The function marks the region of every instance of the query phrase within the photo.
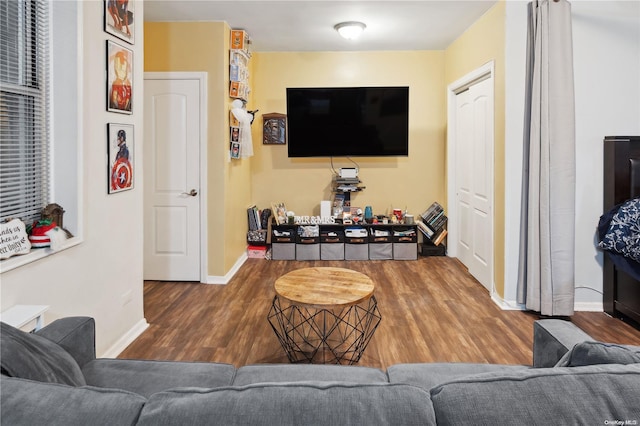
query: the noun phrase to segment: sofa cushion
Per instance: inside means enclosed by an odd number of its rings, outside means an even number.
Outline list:
[[[299,382],[301,383],[257,384],[240,387],[230,387],[207,390],[175,390],[153,394],[144,408],[138,424],[142,426],[158,426],[209,425],[214,423],[228,426],[239,425],[387,425],[393,424],[414,425],[435,425],[428,392],[419,388],[405,385],[375,384],[352,384],[329,382]]]
[[[148,397],[154,393],[179,387],[194,387],[211,388],[231,385],[236,371],[234,365],[218,363],[138,360],[116,359],[97,359],[87,363],[82,370],[89,385],[102,387],[122,389]]]
[[[0,366],[3,374],[13,377],[18,377],[43,382],[60,383],[75,386],[81,386],[86,384],[84,377],[76,361],[61,347],[55,343],[43,337],[21,331],[1,321],[0,326]]]
[[[617,364],[567,368],[536,368],[508,373],[489,373],[456,380],[431,389],[431,399],[438,424],[468,424],[471,419],[480,419],[483,424],[547,425],[552,424],[605,424],[607,420],[624,419],[640,419],[640,364],[622,365]]]
[[[619,345],[592,341],[587,341],[576,345],[559,360],[556,366],[561,367],[571,367],[584,366],[598,364],[627,364],[640,363],[640,347],[636,346]]]
[[[498,373],[529,369],[530,367],[514,365],[481,364],[469,363],[417,363],[413,364],[399,364],[388,367],[387,372],[390,383],[396,383],[413,385],[428,390],[436,386],[454,379],[482,373],[496,372]]]
[[[387,376],[383,371],[375,368],[353,366],[309,364],[300,365],[298,364],[266,364],[262,365],[252,365],[240,367],[233,382],[233,386],[241,386],[255,383],[278,382],[311,381],[341,381],[355,383],[385,383],[388,381]]]
[[[1,425],[23,426],[47,426],[51,425],[80,426],[90,425],[94,426],[131,425],[135,424],[146,401],[142,396],[118,390],[87,387],[73,387],[59,384],[36,382],[18,378],[0,377],[0,398],[1,404],[0,421]]]

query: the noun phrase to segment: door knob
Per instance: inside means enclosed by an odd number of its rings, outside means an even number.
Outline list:
[[[186,195],[194,197],[198,194],[197,190],[193,189],[188,193],[184,192],[183,191],[182,195]]]

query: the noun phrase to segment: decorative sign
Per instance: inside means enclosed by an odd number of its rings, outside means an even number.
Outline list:
[[[31,245],[26,232],[25,225],[20,219],[14,219],[8,222],[0,224],[0,259],[5,259],[14,255],[30,253]]]
[[[309,224],[313,225],[320,224],[335,224],[335,218],[331,216],[327,217],[315,216],[295,216],[295,223],[298,224],[308,225]]]

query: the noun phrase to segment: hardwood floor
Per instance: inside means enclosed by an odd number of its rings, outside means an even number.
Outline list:
[[[490,298],[488,293],[457,260],[445,257],[422,257],[415,261],[269,261],[261,259],[248,259],[228,285],[147,281],[144,285],[145,317],[151,326],[121,354],[119,358],[156,359],[224,362],[239,366],[257,363],[288,363],[287,359],[266,318],[274,296],[273,283],[278,277],[294,269],[311,266],[329,266],[349,268],[369,275],[376,284],[376,293],[382,321],[358,365],[385,369],[392,364],[418,362],[467,362],[517,364],[532,364],[533,322],[540,317],[530,312],[501,310]],[[577,312],[570,320],[597,340],[626,344],[640,345],[640,331],[603,313]]]

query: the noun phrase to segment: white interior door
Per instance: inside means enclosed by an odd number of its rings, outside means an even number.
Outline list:
[[[493,78],[488,78],[474,84],[456,96],[456,154],[455,163],[457,239],[457,257],[466,265],[472,275],[490,291],[492,291],[493,245],[493,131]]]
[[[201,268],[200,237],[200,135],[200,82],[196,79],[144,79],[144,124],[145,128],[144,165],[144,278],[150,280],[199,281]]]

